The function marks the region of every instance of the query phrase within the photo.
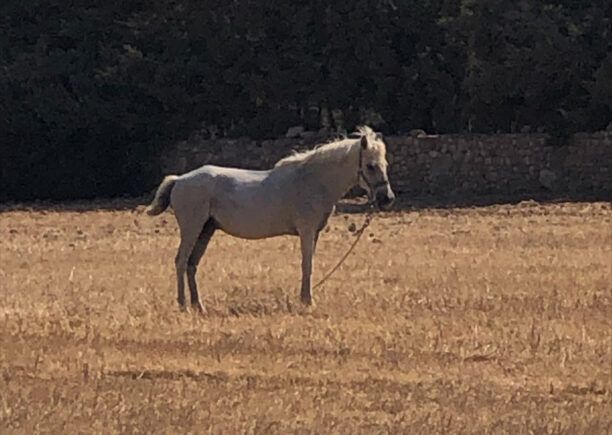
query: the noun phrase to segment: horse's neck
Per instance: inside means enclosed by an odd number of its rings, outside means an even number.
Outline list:
[[[343,159],[339,161],[335,160],[320,162],[321,167],[318,174],[329,196],[329,200],[335,203],[351,188],[359,181],[357,177],[359,162],[359,150],[351,143],[349,151]]]

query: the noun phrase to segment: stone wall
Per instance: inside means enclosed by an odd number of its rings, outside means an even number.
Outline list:
[[[489,195],[511,196],[549,192],[562,196],[594,196],[608,198],[612,197],[612,131],[575,134],[566,146],[552,146],[548,144],[548,136],[543,134],[461,135],[437,135],[389,136],[384,139],[388,147],[389,173],[394,190],[408,197],[435,196],[441,198],[462,198]],[[207,140],[196,137],[179,144],[162,157],[163,173],[182,173],[207,163],[256,169],[266,169],[293,150],[303,150],[329,139],[311,134],[301,138],[257,141],[246,139],[227,139]]]

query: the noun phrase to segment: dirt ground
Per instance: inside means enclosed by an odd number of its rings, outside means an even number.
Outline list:
[[[612,433],[612,206],[608,203],[560,203],[546,205],[526,201],[519,204],[470,208],[405,210],[378,215],[347,262],[315,295],[315,307],[302,308],[298,295],[300,254],[297,238],[285,237],[247,242],[217,232],[198,272],[201,291],[208,314],[204,317],[177,311],[173,260],[179,237],[171,211],[153,219],[141,213],[143,208],[119,210],[79,206],[60,208],[3,208],[0,215],[0,433],[366,433]],[[337,214],[319,240],[314,281],[335,264],[353,240],[346,227],[362,224],[363,214]]]

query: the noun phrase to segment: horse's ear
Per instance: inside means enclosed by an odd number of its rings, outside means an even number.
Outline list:
[[[383,141],[383,134],[380,132],[376,132],[375,137],[377,141]]]
[[[361,145],[362,149],[367,149],[368,145],[367,135],[363,135],[361,138]]]

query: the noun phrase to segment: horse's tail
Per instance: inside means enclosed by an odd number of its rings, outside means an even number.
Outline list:
[[[170,203],[170,195],[173,187],[176,181],[179,177],[175,175],[170,175],[165,177],[159,186],[157,190],[154,198],[152,202],[146,209],[146,213],[151,216],[159,215],[165,210],[167,209]]]

